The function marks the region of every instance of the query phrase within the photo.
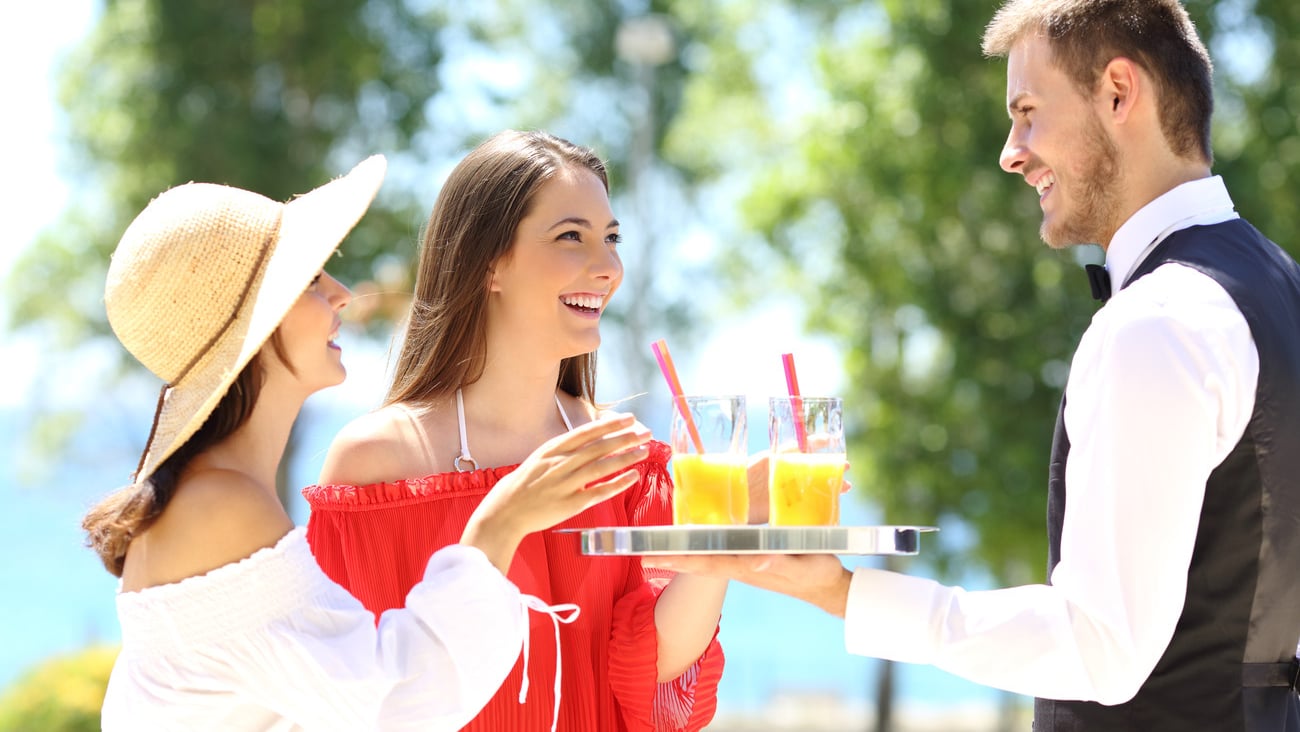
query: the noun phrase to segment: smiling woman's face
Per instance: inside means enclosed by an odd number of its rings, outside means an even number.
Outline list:
[[[263,347],[264,363],[268,369],[283,369],[304,388],[307,394],[341,383],[346,376],[340,348],[335,341],[341,323],[340,312],[351,300],[351,292],[335,278],[322,271],[295,303],[280,325],[276,335],[281,348]],[[282,352],[292,368],[285,368],[278,355]]]
[[[612,212],[605,187],[595,174],[585,169],[568,169],[548,181],[537,190],[527,215],[520,221],[507,254],[498,261],[491,276],[488,322],[490,344],[504,334],[515,344],[538,348],[548,357],[560,359],[595,351],[600,344],[599,321],[603,310],[622,281],[623,269],[617,248],[620,227]]]

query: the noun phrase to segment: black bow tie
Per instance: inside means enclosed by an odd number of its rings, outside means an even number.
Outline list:
[[[1103,265],[1091,264],[1086,264],[1085,268],[1091,288],[1092,295],[1095,299],[1104,303],[1111,297],[1112,291],[1111,281],[1107,271]]]

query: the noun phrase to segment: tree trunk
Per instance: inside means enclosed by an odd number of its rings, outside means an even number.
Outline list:
[[[875,698],[876,706],[876,732],[892,732],[893,728],[894,678],[895,663],[888,660],[882,660],[880,674],[877,681]]]

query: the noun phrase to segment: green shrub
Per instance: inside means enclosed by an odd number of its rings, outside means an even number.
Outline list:
[[[94,646],[70,655],[56,656],[37,665],[14,681],[0,696],[0,732],[98,732],[100,728],[100,712],[112,667],[119,650],[117,646]]]

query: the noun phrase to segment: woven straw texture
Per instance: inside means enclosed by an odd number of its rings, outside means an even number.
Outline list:
[[[126,230],[111,260],[104,297],[109,323],[126,350],[167,384],[153,433],[134,481],[144,480],[203,424],[232,383],[271,335],[372,201],[386,172],[384,157],[374,155],[342,177],[284,204],[242,189],[206,183],[190,183],[168,190],[154,199]]]

